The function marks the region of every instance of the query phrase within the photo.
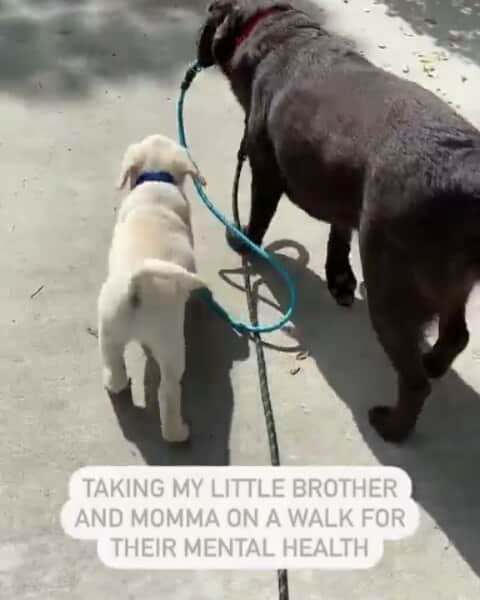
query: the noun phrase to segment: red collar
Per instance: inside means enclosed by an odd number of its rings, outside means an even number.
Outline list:
[[[265,18],[273,14],[286,11],[289,8],[285,7],[274,7],[266,10],[261,11],[247,21],[243,28],[240,32],[235,39],[234,47],[234,51],[248,38],[256,26]]]

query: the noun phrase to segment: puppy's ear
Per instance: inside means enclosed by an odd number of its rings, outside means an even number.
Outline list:
[[[138,144],[132,144],[127,149],[124,155],[119,176],[117,180],[116,187],[119,190],[124,188],[129,178],[130,180],[130,186],[136,178],[140,168],[141,156],[140,148]]]
[[[198,168],[194,163],[190,157],[186,149],[182,148],[178,152],[175,161],[176,172],[178,172],[183,178],[187,175],[197,178],[202,185],[206,187],[206,181],[200,172]]]

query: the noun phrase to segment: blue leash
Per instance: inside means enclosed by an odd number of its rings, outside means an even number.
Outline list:
[[[224,215],[217,210],[208,197],[197,178],[193,176],[193,183],[200,198],[205,205],[224,226],[230,230],[239,238],[255,253],[267,261],[281,276],[285,282],[289,292],[289,307],[285,314],[275,323],[271,325],[261,325],[255,326],[236,320],[219,304],[214,299],[210,293],[209,298],[215,310],[229,322],[234,329],[240,332],[259,333],[267,333],[280,329],[291,319],[296,303],[296,289],[290,276],[281,263],[259,246],[255,244],[241,231],[232,223],[227,220]],[[182,84],[177,106],[177,117],[178,137],[181,145],[189,152],[184,125],[184,102],[186,93],[196,75],[201,71],[202,67],[196,63],[188,69]]]

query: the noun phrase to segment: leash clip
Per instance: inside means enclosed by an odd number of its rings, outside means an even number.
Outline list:
[[[203,67],[197,62],[187,69],[184,79],[181,84],[181,88],[183,92],[186,92],[189,88],[195,76],[203,70]]]

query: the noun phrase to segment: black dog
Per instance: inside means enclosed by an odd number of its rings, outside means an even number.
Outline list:
[[[331,224],[326,266],[329,289],[341,303],[351,303],[356,284],[349,262],[351,232],[359,230],[360,250],[371,319],[379,339],[398,373],[398,400],[395,407],[377,406],[370,410],[370,421],[385,440],[402,441],[412,430],[431,388],[428,378],[441,377],[468,342],[465,314],[465,303],[480,273],[480,133],[433,94],[372,65],[346,42],[328,32],[302,12],[281,1],[219,0],[212,4],[198,44],[198,62],[205,67],[217,63],[231,83],[233,91],[246,113],[246,146],[252,172],[251,213],[246,234],[260,244],[283,193],[310,215]],[[420,346],[424,325],[439,315],[439,337],[433,348],[422,356]]]

